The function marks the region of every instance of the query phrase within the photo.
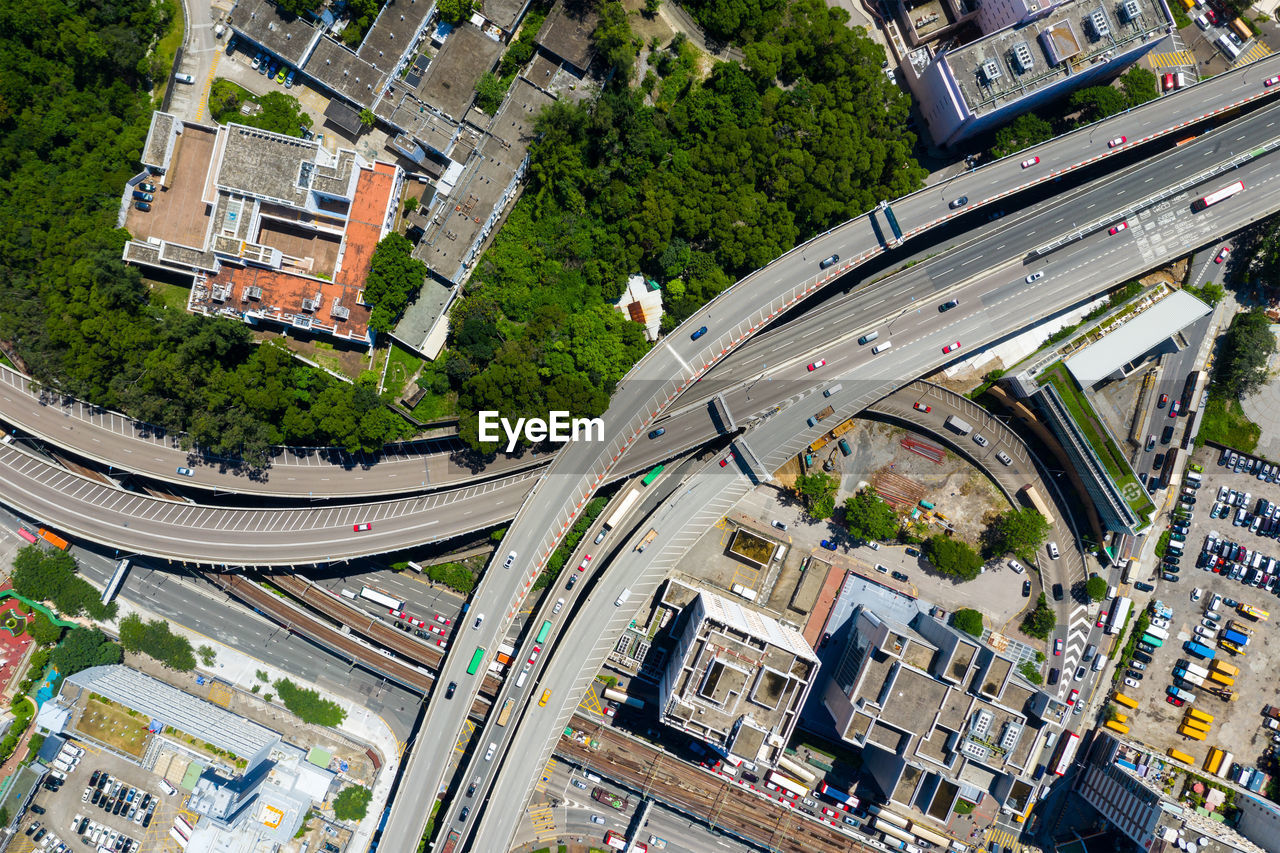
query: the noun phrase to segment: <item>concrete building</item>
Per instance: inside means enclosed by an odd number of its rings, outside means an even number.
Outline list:
[[[663,312],[662,293],[657,283],[646,279],[640,275],[633,275],[628,278],[627,286],[615,305],[618,311],[625,317],[644,326],[646,339],[651,342],[656,342],[659,336],[661,320]]]
[[[212,127],[185,122],[170,114],[154,113],[142,159],[147,171],[125,189],[128,194],[145,179],[159,184],[148,212],[130,209],[125,224],[135,238],[125,245],[124,261],[190,277],[192,284],[188,308],[195,313],[233,317],[255,326],[267,325],[328,336],[367,347],[374,337],[368,325],[370,310],[362,296],[373,252],[394,224],[404,173],[396,164],[366,161],[351,148],[331,153],[318,143],[233,124]]]
[[[674,634],[676,642],[659,683],[659,719],[664,723],[745,761],[773,763],[780,757],[816,677],[820,661],[799,633],[771,618],[710,591],[692,588],[671,580],[665,598],[671,601],[674,592],[693,597],[683,605]]]
[[[1262,852],[1264,847],[1219,821],[1169,797],[1154,779],[1164,759],[1120,740],[1108,732],[1098,730],[1073,789],[1140,850],[1158,853],[1193,849],[1198,853]],[[1244,794],[1237,798],[1237,804],[1258,814],[1257,830],[1274,829],[1275,823],[1262,820],[1263,811],[1275,812],[1275,804],[1241,804],[1240,799],[1254,799]],[[1247,815],[1241,822],[1241,831],[1252,825]],[[1269,838],[1273,851],[1276,847],[1273,833]]]
[[[1067,710],[1060,701],[1029,683],[1017,671],[1015,662],[916,608],[892,610],[903,622],[859,602],[843,635],[847,638],[821,698],[841,738],[861,749],[865,768],[887,801],[914,808],[945,824],[960,798],[976,803],[989,795],[1008,813],[1022,813],[1032,803],[1038,784],[1032,781],[1035,767],[1049,759],[1049,745],[1054,739]]]
[[[1162,0],[1124,0],[1102,4],[1096,0],[971,0],[910,5],[900,0],[899,17],[908,41],[915,46],[901,62],[900,70],[916,99],[934,142],[947,147],[1002,126],[1017,116],[1065,96],[1082,87],[1104,83],[1158,46],[1172,31],[1172,18]]]

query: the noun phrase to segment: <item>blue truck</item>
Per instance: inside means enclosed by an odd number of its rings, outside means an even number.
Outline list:
[[[1186,641],[1183,646],[1184,650],[1188,653],[1207,660],[1213,660],[1216,655],[1214,650],[1197,642],[1191,641]]]
[[[1227,629],[1222,633],[1222,638],[1242,647],[1249,643],[1249,638],[1245,635],[1231,629]]]

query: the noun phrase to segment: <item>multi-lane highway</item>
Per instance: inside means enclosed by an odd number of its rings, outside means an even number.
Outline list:
[[[472,480],[477,474],[468,455],[457,456],[454,442],[390,448],[380,457],[367,458],[324,449],[280,449],[265,475],[253,476],[231,461],[201,458],[182,449],[178,436],[166,435],[122,416],[70,400],[64,405],[56,394],[32,389],[21,374],[0,368],[0,420],[90,460],[183,487],[297,498],[329,498],[412,493]],[[1280,56],[1273,55],[1243,68],[1213,78],[1019,154],[945,180],[894,202],[894,211],[908,239],[957,216],[1158,135],[1176,133],[1199,119],[1272,94],[1261,83],[1280,70]],[[812,279],[819,259],[834,253],[842,255],[841,271],[881,250],[875,224],[884,229],[883,217],[873,213],[843,224],[788,253],[747,278],[708,306],[708,317],[721,322],[711,325],[703,347],[680,347],[680,354],[716,355],[723,346],[766,316],[786,286]],[[493,462],[482,475],[507,474],[537,461],[529,457]],[[1111,150],[1105,143],[1119,134],[1127,136],[1127,146]],[[967,206],[952,211],[947,203],[962,196],[969,199]],[[1025,169],[1020,163],[1034,155],[1039,161]],[[678,358],[665,360],[678,376]],[[191,477],[178,473],[178,468],[193,468]]]

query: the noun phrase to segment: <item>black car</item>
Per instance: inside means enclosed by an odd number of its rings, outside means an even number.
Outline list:
[[[102,774],[102,770],[95,770],[92,774],[90,780],[89,785],[95,787],[97,786],[101,778]]]
[[[1150,654],[1140,651],[1135,651],[1132,658],[1143,663],[1149,665],[1154,661]]]
[[[452,681],[448,684],[445,696],[446,699],[452,699],[456,691],[457,685],[457,681]]]
[[[659,428],[652,431],[648,434],[649,439],[655,439],[665,434],[665,428]]]
[[[142,826],[145,828],[149,827],[152,819],[152,812],[148,811],[144,817],[142,821]]]
[[[1135,589],[1145,592],[1150,592],[1154,591],[1154,586],[1150,584],[1143,582],[1135,582],[1133,585]]]
[[[1179,579],[1177,575],[1166,571],[1161,573],[1161,579],[1172,582],[1177,582]]]
[[[1126,671],[1126,676],[1132,678],[1136,680],[1140,680],[1144,678],[1144,673],[1134,669],[1130,669]]]
[[[1022,587],[1022,594],[1024,598],[1029,598],[1031,594],[1032,585],[1029,580],[1024,580]]]
[[[472,797],[474,794],[478,786],[478,780],[470,783],[467,789],[466,794],[467,797]]]
[[[944,313],[958,306],[958,299],[952,299],[941,304],[938,309],[940,313]]]
[[[838,263],[841,257],[837,254],[834,254],[820,262],[820,269],[826,269]]]
[[[909,580],[909,576],[907,574],[900,571],[893,571],[891,574],[892,578],[899,581],[905,582]]]
[[[577,574],[570,576],[565,588],[567,590],[571,590],[577,581]]]
[[[1064,597],[1063,588],[1060,583],[1055,583],[1052,588],[1053,599],[1057,601],[1062,601]]]
[[[1056,667],[1049,670],[1047,685],[1054,685],[1058,683],[1060,676],[1060,670]]]
[[[30,808],[30,811],[36,814],[40,815],[44,815],[46,812],[45,808],[37,804],[33,804]]]
[[[953,200],[949,204],[949,206],[952,210],[958,208],[968,203],[968,199],[966,195]]]
[[[470,808],[469,806],[465,806],[460,810],[459,820],[465,822],[469,816]]]

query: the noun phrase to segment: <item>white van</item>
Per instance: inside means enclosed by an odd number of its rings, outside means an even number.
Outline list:
[[[496,742],[491,742],[488,746],[484,758],[485,761],[491,761],[496,751]]]
[[[615,606],[620,606],[627,602],[630,595],[630,589],[628,588],[623,590],[615,601]]]
[[[874,354],[879,354],[891,348],[893,343],[890,341],[873,347],[872,352]]]
[[[531,668],[527,665],[519,674],[517,678],[516,685],[517,688],[523,687],[528,677]]]
[[[823,391],[823,396],[828,398],[838,393],[842,390],[842,384],[838,383]]]

